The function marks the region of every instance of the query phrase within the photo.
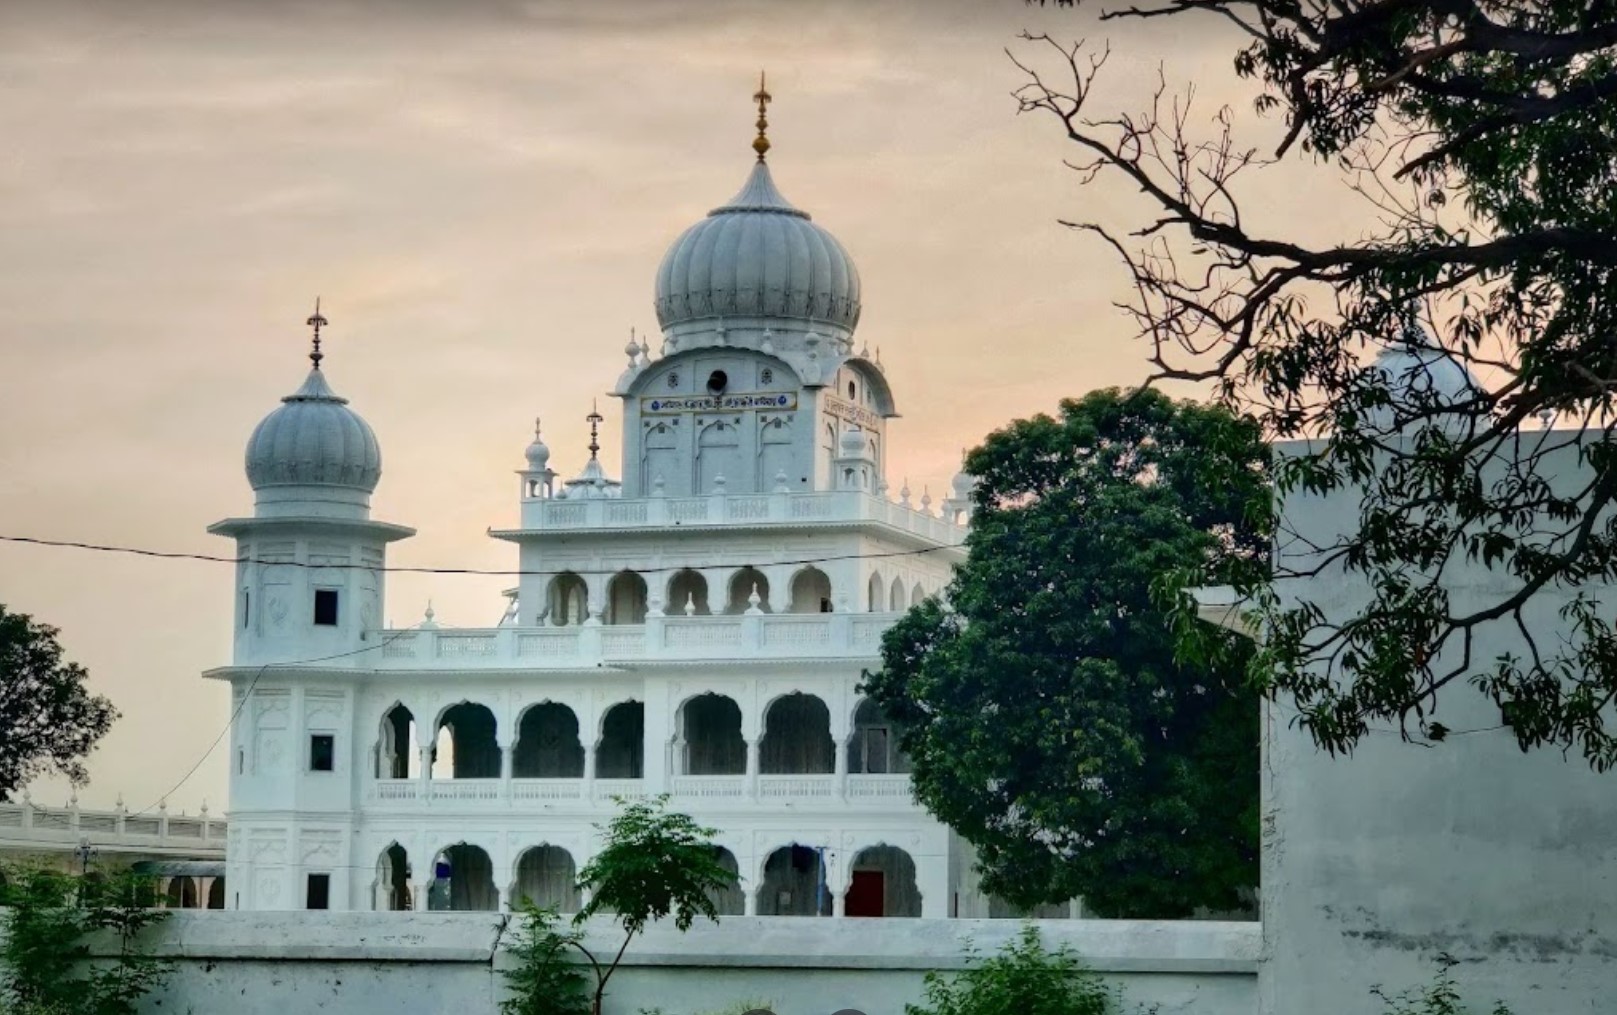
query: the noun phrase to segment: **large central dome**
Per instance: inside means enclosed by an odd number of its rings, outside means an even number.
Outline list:
[[[684,232],[666,252],[657,274],[655,308],[661,327],[676,334],[688,330],[678,325],[723,317],[780,319],[805,325],[824,324],[852,333],[860,314],[860,279],[851,258],[836,238],[787,201],[775,186],[766,163],[759,159],[738,195]]]

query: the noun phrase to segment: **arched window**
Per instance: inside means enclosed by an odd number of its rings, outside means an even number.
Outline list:
[[[584,774],[584,751],[579,739],[579,723],[573,711],[565,705],[554,702],[545,702],[528,708],[523,714],[518,727],[518,735],[513,754],[513,776],[519,778],[581,778]]]
[[[601,726],[601,738],[595,754],[596,777],[606,779],[643,779],[644,769],[644,707],[641,702],[629,701],[613,705],[604,715]]]
[[[888,607],[891,611],[896,612],[904,610],[906,606],[906,593],[902,580],[895,577],[891,585],[888,601]]]
[[[831,894],[827,885],[825,866],[818,850],[802,845],[794,844],[776,850],[767,858],[763,870],[763,878],[757,895],[757,913],[761,915],[782,916],[829,916],[832,912]]]
[[[548,617],[552,626],[566,626],[582,624],[588,617],[588,596],[586,584],[581,576],[569,572],[556,576],[550,583],[548,598]]]
[[[395,841],[387,847],[378,858],[374,903],[374,909],[382,911],[406,911],[414,908],[410,884],[411,874],[407,851]]]
[[[731,873],[731,882],[727,887],[709,892],[709,896],[720,916],[744,914],[745,906],[743,891],[740,883],[738,863],[734,855],[725,847],[714,846],[715,856],[720,865]]]
[[[912,608],[919,606],[923,603],[926,597],[925,593],[920,583],[916,583],[911,590],[909,606]]]
[[[670,581],[668,598],[664,612],[671,616],[683,615],[688,611],[699,616],[710,616],[707,585],[705,578],[697,571],[686,568],[674,574]]]
[[[811,566],[804,568],[796,573],[791,582],[789,611],[795,614],[818,613],[832,613],[832,590],[829,578],[817,568]]]
[[[524,851],[517,865],[511,895],[513,907],[525,899],[540,908],[552,908],[561,913],[576,913],[581,907],[581,897],[576,881],[576,866],[568,850],[552,845],[540,845]]]
[[[875,702],[867,698],[860,701],[855,713],[853,734],[848,743],[848,771],[853,774],[901,774],[910,772],[909,758],[899,748],[897,731]]]
[[[832,773],[835,762],[835,747],[830,733],[829,710],[820,698],[808,694],[793,693],[775,700],[766,710],[764,735],[760,745],[759,772],[766,774],[817,774]]]
[[[742,569],[733,576],[729,584],[729,593],[725,614],[738,615],[746,612],[750,606],[750,598],[755,590],[759,598],[759,608],[766,613],[772,612],[769,602],[769,583],[764,574],[757,569],[749,566]]]
[[[493,879],[493,866],[488,854],[480,847],[463,842],[446,848],[437,854],[434,861],[433,878],[428,888],[428,909],[454,911],[498,911],[500,907],[499,893]]]
[[[682,775],[741,775],[746,773],[746,746],[741,731],[741,711],[736,702],[727,696],[707,692],[690,699],[680,707],[676,732],[682,743]]]
[[[441,718],[434,753],[433,777],[466,778],[500,778],[502,758],[496,737],[497,723],[491,710],[481,704],[462,702],[447,709]]]
[[[885,598],[886,588],[884,581],[878,572],[871,575],[867,590],[868,602],[867,607],[869,612],[884,612],[886,608]]]
[[[921,896],[917,887],[914,861],[906,851],[890,845],[878,845],[860,851],[853,857],[850,886],[845,896],[844,913],[851,917],[921,917]]]
[[[377,754],[377,778],[388,779],[406,779],[419,775],[419,764],[415,748],[415,722],[412,713],[403,704],[396,704],[384,714],[381,721]]]
[[[623,571],[614,576],[608,586],[607,595],[607,606],[605,622],[610,625],[635,625],[644,623],[647,610],[648,595],[646,581],[638,574],[631,571]]]

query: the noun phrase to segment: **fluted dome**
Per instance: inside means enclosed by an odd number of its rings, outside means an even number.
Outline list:
[[[860,279],[851,258],[836,238],[787,201],[775,187],[766,163],[759,161],[736,196],[684,232],[666,252],[656,277],[655,310],[664,330],[684,322],[719,317],[761,317],[825,323],[852,331],[860,315]]]
[[[381,475],[381,459],[378,441],[371,427],[331,389],[319,368],[312,370],[301,387],[259,423],[249,440],[246,452],[246,473],[254,491],[276,486],[316,486],[345,488],[369,493],[375,489]]]

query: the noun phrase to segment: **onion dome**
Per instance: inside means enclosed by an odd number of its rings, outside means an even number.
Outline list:
[[[1385,432],[1394,429],[1394,416],[1399,413],[1428,413],[1434,410],[1455,409],[1447,421],[1435,420],[1446,425],[1456,423],[1474,411],[1470,404],[1484,389],[1462,362],[1418,328],[1411,326],[1396,341],[1385,346],[1376,357],[1371,369],[1381,374],[1392,405],[1371,410],[1368,420],[1371,427]]]
[[[246,474],[254,490],[280,485],[348,487],[370,493],[375,489],[382,471],[379,444],[371,426],[347,405],[347,400],[335,394],[318,367],[312,369],[302,386],[259,423],[248,442],[246,453]]]
[[[758,136],[752,144],[758,160],[738,194],[674,240],[657,272],[654,303],[659,322],[666,332],[688,322],[721,317],[767,318],[826,324],[851,332],[860,316],[860,279],[851,257],[831,233],[812,222],[810,214],[793,206],[776,188],[764,158],[770,147],[766,134],[765,108],[771,97],[762,85],[754,98],[759,103]]]

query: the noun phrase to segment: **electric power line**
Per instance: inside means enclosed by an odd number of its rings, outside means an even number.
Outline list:
[[[320,570],[361,570],[376,573],[395,573],[508,577],[555,577],[568,574],[583,576],[611,576],[626,570],[584,570],[565,568],[551,570],[487,569],[463,567],[387,566],[347,563],[318,563],[159,550],[146,548],[24,536],[0,535],[0,542],[55,548],[66,548],[170,560],[185,560],[236,565],[247,564]],[[708,566],[750,566],[755,567],[802,566],[848,560],[863,560],[908,557],[948,550],[963,550],[962,544],[940,544],[911,550],[855,553],[774,561],[743,560],[738,563]],[[694,569],[689,563],[646,568],[627,569],[641,574],[670,573]]]

